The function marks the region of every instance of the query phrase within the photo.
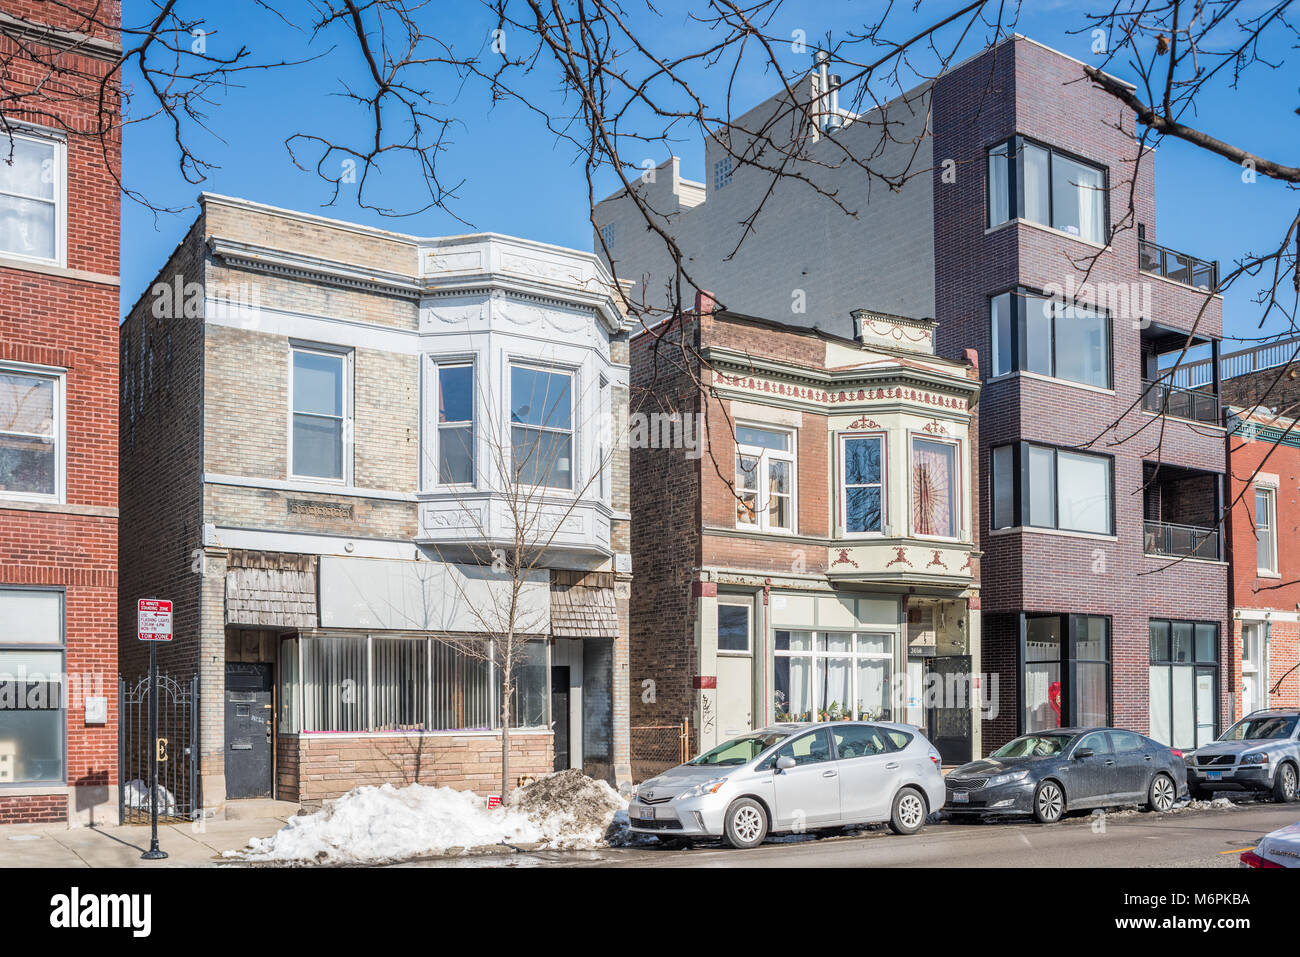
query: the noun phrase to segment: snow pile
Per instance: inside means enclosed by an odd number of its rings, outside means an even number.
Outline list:
[[[538,844],[546,848],[594,848],[620,842],[627,833],[626,803],[607,785],[572,770],[550,775],[514,792],[505,806],[489,809],[484,799],[466,791],[415,784],[399,788],[389,785],[359,787],[326,804],[320,811],[291,818],[283,829],[268,838],[252,840],[245,849],[225,852],[225,857],[252,862],[341,864],[372,864],[445,853],[451,849],[495,845]]]

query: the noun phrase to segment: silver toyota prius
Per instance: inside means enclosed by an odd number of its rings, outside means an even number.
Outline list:
[[[896,834],[914,834],[922,828],[928,814],[943,807],[945,794],[938,752],[915,726],[894,723],[841,721],[815,724],[779,724],[736,737],[641,784],[629,806],[630,827],[634,832],[684,840],[722,838],[735,848],[750,848],[761,844],[768,835],[860,824],[888,823]]]

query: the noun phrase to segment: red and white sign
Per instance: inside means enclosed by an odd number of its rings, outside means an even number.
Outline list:
[[[138,603],[138,638],[144,641],[172,641],[172,613],[173,605],[170,600],[140,599]]]

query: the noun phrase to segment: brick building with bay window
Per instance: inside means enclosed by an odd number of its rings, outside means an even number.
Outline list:
[[[728,125],[728,140],[706,139],[704,182],[683,179],[676,156],[632,186],[722,307],[852,337],[851,310],[863,305],[916,319],[936,319],[936,354],[955,360],[974,348],[982,381],[973,539],[982,551],[983,670],[1001,675],[998,707],[985,720],[983,747],[991,750],[1019,733],[1064,725],[1116,724],[1186,749],[1216,736],[1231,712],[1228,574],[1219,527],[1224,510],[1224,436],[1217,369],[1223,317],[1215,264],[1157,243],[1154,152],[1140,152],[1134,113],[1090,82],[1080,61],[1017,34],[1000,41],[879,107],[858,115],[841,107],[854,99],[812,71],[778,94]],[[646,227],[638,206],[622,190],[596,204],[593,218],[618,277],[635,281],[647,304],[665,308],[674,270],[661,237]],[[751,156],[769,155],[767,143],[747,140],[745,131],[807,144],[808,160],[779,182]],[[1179,370],[1201,359],[1214,371],[1192,387],[1179,382]],[[841,215],[822,198],[828,194],[855,215]],[[846,157],[867,158],[874,176]],[[881,176],[900,185],[882,191]]]
[[[647,727],[690,721],[692,754],[771,722],[852,719],[901,720],[923,727],[949,763],[963,762],[980,753],[980,714],[980,634],[978,555],[972,538],[974,406],[979,387],[974,367],[933,355],[934,323],[856,310],[854,339],[713,310],[703,294],[695,310],[632,339],[633,411],[646,417],[629,430],[632,447],[632,546],[637,579],[632,610],[633,721]],[[650,754],[633,754],[638,780],[654,770]],[[694,421],[678,442],[671,441],[673,427]],[[652,441],[636,440],[638,424]]]
[[[7,97],[0,132],[0,823],[67,821],[72,824],[115,822],[117,810],[117,347],[120,200],[114,174],[120,172],[120,131],[114,85],[100,104],[100,85],[120,56],[116,3],[85,4],[85,16],[73,6],[15,1],[0,14],[0,59],[4,62]]]
[[[627,396],[627,322],[605,271],[590,254],[493,234],[424,239],[204,193],[198,219],[122,326],[122,668],[127,675],[142,673],[147,655],[130,636],[140,596],[174,600],[176,640],[159,649],[161,668],[175,677],[199,676],[199,805],[213,810],[228,801],[262,796],[313,804],[362,784],[423,783],[497,793],[500,774],[502,671],[477,656],[511,624],[529,638],[519,676],[510,739],[510,782],[572,766],[616,784],[627,780],[627,604],[630,581],[626,449],[613,443],[612,422]],[[488,549],[512,549],[523,532],[542,557],[517,579],[498,575]],[[487,620],[515,596],[516,617]]]

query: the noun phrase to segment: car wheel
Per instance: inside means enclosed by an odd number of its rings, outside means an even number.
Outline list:
[[[1176,786],[1170,777],[1163,773],[1159,773],[1154,776],[1149,788],[1147,805],[1151,811],[1163,813],[1171,809],[1176,799]]]
[[[894,833],[900,835],[909,835],[917,833],[923,827],[927,813],[925,801],[921,794],[913,788],[902,788],[894,798],[889,826]]]
[[[1050,824],[1059,821],[1066,809],[1064,793],[1056,782],[1049,780],[1040,784],[1035,792],[1033,806],[1034,817],[1039,823]]]
[[[752,799],[742,798],[733,803],[728,809],[725,819],[725,839],[733,848],[743,849],[753,848],[761,844],[767,835],[768,825],[766,813],[760,804]]]
[[[1283,763],[1276,772],[1272,794],[1274,801],[1278,803],[1289,803],[1295,800],[1297,787],[1297,774],[1295,766],[1289,763]]]

